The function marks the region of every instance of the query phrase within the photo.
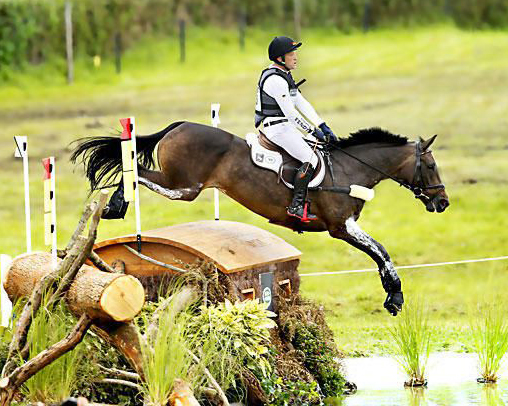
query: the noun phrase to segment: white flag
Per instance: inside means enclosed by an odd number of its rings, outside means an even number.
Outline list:
[[[219,112],[220,108],[220,104],[218,103],[214,103],[212,104],[211,105],[211,118],[212,124],[215,128],[216,127],[220,124]]]
[[[27,136],[15,136],[14,138],[16,146],[15,148],[14,155],[17,158],[23,158],[26,156],[27,146]]]

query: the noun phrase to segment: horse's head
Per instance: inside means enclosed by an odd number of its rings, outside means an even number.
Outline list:
[[[422,201],[426,207],[427,211],[432,212],[436,211],[439,213],[443,212],[450,205],[449,200],[445,190],[445,187],[440,178],[436,162],[429,148],[438,135],[435,135],[426,141],[420,137],[420,141],[415,143],[415,149],[413,165],[408,164],[404,169],[404,177],[407,181],[415,194],[415,197]]]

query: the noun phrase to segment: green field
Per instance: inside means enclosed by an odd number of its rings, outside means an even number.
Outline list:
[[[508,155],[508,32],[465,32],[445,25],[424,28],[345,35],[338,32],[304,31],[299,66],[294,78],[308,78],[302,91],[335,132],[344,136],[360,128],[379,126],[414,139],[440,134],[433,149],[452,205],[444,214],[427,213],[423,205],[393,182],[385,181],[376,189],[377,197],[365,206],[359,225],[385,246],[396,264],[403,265],[508,255],[507,183]],[[58,245],[65,245],[87,200],[88,186],[80,168],[69,164],[70,142],[82,136],[115,133],[120,127],[117,119],[134,114],[139,135],[152,133],[179,119],[209,124],[210,102],[221,102],[221,127],[241,136],[252,130],[255,87],[260,70],[267,64],[265,46],[276,32],[249,30],[244,53],[239,51],[235,31],[190,28],[186,64],[180,64],[176,39],[154,38],[139,44],[124,55],[122,76],[115,75],[113,60],[103,60],[101,68],[94,68],[91,60],[80,59],[76,63],[76,83],[67,87],[61,61],[13,73],[12,82],[0,84],[0,160],[2,195],[0,206],[0,252],[14,256],[24,252],[24,214],[21,161],[13,159],[13,135],[29,135],[33,248],[43,251],[42,172],[41,158],[55,154],[57,162]],[[492,301],[508,287],[508,261],[400,271],[405,297],[421,296],[430,309],[438,349],[470,350],[467,334],[467,310],[478,302]],[[348,355],[388,352],[388,336],[385,329],[392,317],[381,307],[385,297],[376,272],[344,275],[301,278],[303,294],[324,303],[339,345]],[[221,218],[245,222],[270,230],[303,251],[301,273],[374,267],[374,263],[364,254],[323,233],[300,235],[272,225],[221,195]],[[212,191],[206,191],[194,203],[172,202],[143,188],[141,192],[142,226],[147,229],[213,217]],[[134,232],[134,214],[132,210],[124,221],[101,222],[99,239]]]

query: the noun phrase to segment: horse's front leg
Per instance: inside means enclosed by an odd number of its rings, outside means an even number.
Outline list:
[[[351,217],[345,223],[345,228],[335,233],[331,233],[333,237],[339,238],[347,242],[351,245],[361,250],[367,254],[377,263],[382,284],[384,289],[387,293],[387,297],[384,303],[384,307],[395,317],[401,310],[404,302],[400,279],[387,252],[384,247],[359,227],[355,220]]]

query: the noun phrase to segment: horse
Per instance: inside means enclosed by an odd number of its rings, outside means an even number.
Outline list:
[[[251,160],[249,147],[244,139],[221,129],[187,121],[178,121],[154,134],[136,137],[139,183],[155,192],[172,200],[193,201],[205,188],[216,188],[242,205],[273,223],[301,232],[328,232],[331,237],[342,240],[367,254],[376,262],[382,285],[387,295],[383,305],[393,317],[401,311],[404,301],[401,282],[389,255],[383,246],[358,226],[357,222],[365,202],[344,192],[344,187],[337,187],[336,182],[346,186],[354,184],[372,188],[384,179],[392,179],[413,192],[416,198],[423,202],[429,212],[443,212],[450,204],[430,147],[437,135],[425,140],[411,141],[406,137],[378,128],[363,129],[324,147],[329,163],[321,188],[309,191],[308,197],[312,203],[312,210],[318,219],[305,224],[287,214],[286,209],[292,199],[292,190],[277,181],[277,174],[254,165]],[[103,187],[122,173],[120,137],[105,136],[80,139],[71,156],[72,163],[82,162],[91,187],[91,192]],[[157,157],[159,170],[154,170],[155,162],[153,153],[158,144]]]

